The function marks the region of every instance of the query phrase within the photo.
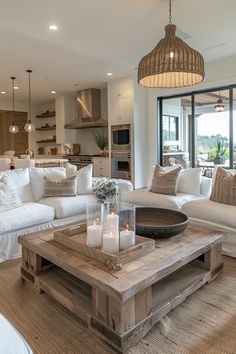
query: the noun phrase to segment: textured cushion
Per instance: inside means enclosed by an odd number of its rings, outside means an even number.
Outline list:
[[[224,225],[232,228],[236,228],[236,210],[235,206],[215,202],[208,199],[200,199],[198,200],[190,201],[183,206],[182,211],[190,217],[204,220],[212,222],[220,225]]]
[[[35,201],[41,199],[44,193],[44,182],[45,184],[44,176],[45,176],[52,180],[59,180],[65,178],[66,178],[66,172],[65,168],[61,167],[49,167],[47,168],[31,168],[30,171],[30,180],[32,192]]]
[[[0,212],[3,212],[8,210],[17,208],[23,205],[13,185],[10,181],[9,177],[5,176],[1,176],[3,177],[0,177]]]
[[[159,165],[156,165],[155,168],[153,176],[152,183],[150,191],[155,193],[159,193],[169,195],[176,195],[177,191],[178,181],[179,175],[181,168],[181,166],[179,166],[168,171],[167,171]]]
[[[63,196],[61,197],[70,196],[75,196],[76,194],[76,186],[77,178],[75,175],[68,178],[62,179],[58,181],[52,180],[45,176],[44,177],[45,181],[44,188],[44,197],[57,196]]]
[[[218,167],[212,192],[210,198],[210,200],[225,204],[227,204],[236,206],[236,172],[234,175],[232,171],[227,171],[220,167]]]
[[[175,210],[181,209],[182,206],[187,202],[199,197],[191,195],[184,193],[183,194],[179,193],[176,196],[160,194],[156,193],[152,193],[146,189],[138,189],[140,190],[136,190],[125,193],[122,197],[122,201],[125,202],[136,205],[137,206],[144,206],[164,208],[171,209],[177,209]]]
[[[94,165],[90,164],[89,165],[77,171],[76,176],[77,174],[77,193],[80,194],[84,194],[93,193],[92,180],[93,166]]]
[[[5,233],[13,231],[48,222],[54,219],[55,212],[53,208],[48,206],[37,203],[31,202],[26,202],[20,207],[16,209],[9,210],[5,212],[0,213],[0,234],[5,234]]]
[[[180,171],[179,179],[178,184],[177,191],[181,193],[184,193],[196,195],[200,195],[201,176],[201,172],[202,172],[201,168],[191,168],[187,169],[184,169]]]
[[[0,177],[4,175],[8,176],[11,182],[14,186],[16,190],[21,201],[25,202],[29,201],[33,201],[33,197],[31,189],[30,182],[29,169],[27,168],[25,169],[18,169],[6,171],[1,171],[0,173]]]
[[[76,215],[84,214],[86,218],[86,205],[88,202],[95,201],[96,203],[96,198],[94,194],[89,194],[91,195],[78,195],[74,197],[56,197],[44,198],[40,200],[40,203],[53,207],[55,210],[55,214],[58,219],[64,218]]]

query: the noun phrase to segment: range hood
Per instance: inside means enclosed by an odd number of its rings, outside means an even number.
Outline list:
[[[80,91],[78,91],[77,95],[78,115],[78,119],[73,120],[70,122],[64,125],[64,128],[69,129],[80,129],[98,127],[104,127],[108,125],[107,121],[101,118],[101,93],[99,89],[90,88],[92,89],[87,89]]]

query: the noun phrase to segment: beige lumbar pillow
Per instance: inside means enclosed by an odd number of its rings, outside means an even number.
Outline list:
[[[171,195],[176,195],[177,191],[179,175],[180,174],[181,166],[179,166],[167,171],[164,168],[157,164],[154,171],[153,176],[151,187],[150,191],[156,193]]]
[[[225,204],[234,205],[236,205],[236,172],[235,175],[232,171],[228,171],[220,167],[218,167],[212,192],[210,198],[210,200]]]
[[[52,180],[45,176],[44,177],[45,182],[44,187],[44,197],[53,197],[58,196],[62,197],[71,196],[76,196],[77,178],[75,175],[68,178],[61,179],[57,181],[58,180]]]

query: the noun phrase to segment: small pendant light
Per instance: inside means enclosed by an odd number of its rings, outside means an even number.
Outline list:
[[[219,99],[217,100],[217,104],[215,106],[215,108],[214,106],[216,112],[223,112],[225,107],[223,103],[223,101],[220,96],[220,91],[219,93]]]
[[[9,78],[12,80],[12,123],[9,128],[9,132],[13,134],[15,134],[19,132],[19,126],[15,124],[15,105],[14,96],[15,92],[14,85],[14,81],[16,78],[14,77]]]
[[[29,80],[29,100],[28,117],[28,121],[25,125],[24,127],[25,131],[27,131],[29,133],[35,131],[35,126],[32,122],[31,124],[31,76],[32,70],[26,70],[27,74],[28,72]]]
[[[188,46],[184,41],[175,35],[176,27],[172,22],[171,11],[171,0],[169,0],[169,24],[165,26],[165,37],[159,41],[159,42],[153,50],[142,58],[138,67],[138,82],[141,86],[153,88],[172,88],[188,86],[200,83],[204,78],[205,74],[204,69],[204,61],[202,55],[197,51]]]

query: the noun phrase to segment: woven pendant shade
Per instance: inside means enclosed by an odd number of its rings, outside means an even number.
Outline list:
[[[203,80],[205,75],[204,70],[204,61],[202,55],[197,51],[188,46],[185,42],[175,35],[176,26],[172,24],[168,24],[165,28],[165,36],[152,51],[141,59],[138,69],[138,83],[142,86],[153,88],[173,88],[193,85],[199,83]]]

